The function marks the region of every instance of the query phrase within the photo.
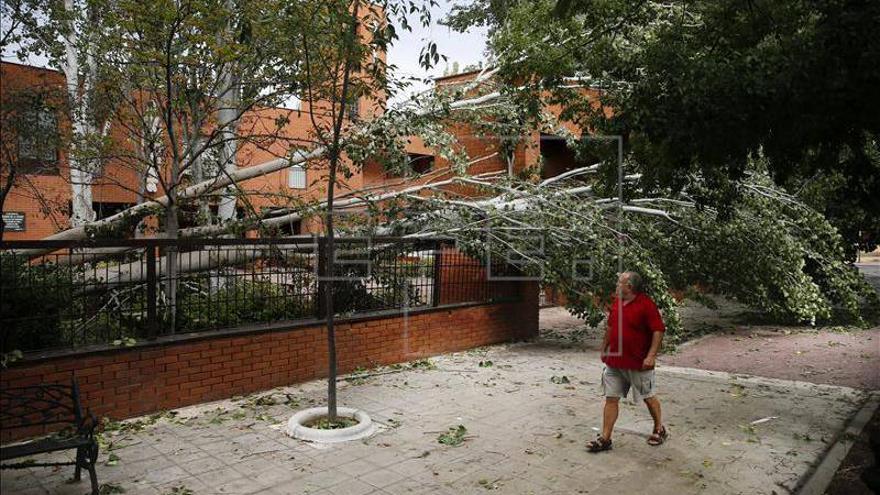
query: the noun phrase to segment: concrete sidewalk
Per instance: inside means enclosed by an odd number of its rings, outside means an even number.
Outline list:
[[[671,438],[664,446],[652,447],[645,442],[652,425],[643,404],[623,403],[613,451],[594,455],[586,453],[582,444],[595,436],[601,421],[602,402],[598,388],[601,366],[595,352],[564,348],[544,343],[526,343],[501,346],[432,358],[435,369],[419,367],[340,384],[340,405],[363,408],[384,425],[382,430],[367,441],[320,447],[285,438],[280,428],[295,410],[324,401],[325,383],[315,382],[275,390],[247,398],[182,409],[140,429],[108,435],[98,472],[100,481],[135,494],[206,493],[326,494],[483,493],[539,494],[556,493],[622,494],[649,491],[659,494],[704,493],[788,493],[808,474],[867,399],[867,393],[847,388],[667,367],[658,369],[658,382]],[[4,471],[2,493],[85,493],[89,483],[66,484],[73,470]],[[438,435],[459,424],[468,428],[465,440],[458,448],[439,444]]]

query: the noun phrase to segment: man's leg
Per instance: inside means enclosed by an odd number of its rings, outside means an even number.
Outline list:
[[[631,379],[638,395],[642,397],[650,413],[654,423],[654,432],[659,432],[662,426],[661,407],[660,402],[656,395],[655,382],[655,374],[654,370],[648,370],[644,371],[632,371]]]
[[[602,438],[606,440],[610,440],[612,435],[614,425],[619,413],[619,397],[606,397],[605,400],[603,416]]]
[[[647,406],[652,418],[654,422],[654,427],[653,431],[655,432],[659,431],[662,425],[661,411],[661,407],[660,402],[656,396],[653,396],[648,398],[644,399],[644,401]]]

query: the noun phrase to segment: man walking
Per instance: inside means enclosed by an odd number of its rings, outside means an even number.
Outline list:
[[[603,392],[605,397],[602,432],[597,439],[586,444],[589,452],[601,452],[612,448],[612,430],[619,413],[619,400],[632,389],[634,398],[642,398],[646,404],[654,422],[653,432],[647,441],[651,445],[660,445],[667,439],[667,431],[661,420],[661,408],[655,392],[654,369],[656,356],[659,350],[665,325],[654,301],[643,292],[643,283],[639,274],[629,271],[618,276],[617,297],[613,300],[608,317],[606,331],[602,347],[602,360],[605,364],[602,379]]]

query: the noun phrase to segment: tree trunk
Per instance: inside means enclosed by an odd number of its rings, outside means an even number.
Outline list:
[[[72,205],[70,222],[73,227],[81,226],[95,219],[95,213],[92,204],[92,174],[86,170],[82,170],[79,161],[74,159],[69,160],[70,165],[71,199]]]
[[[66,13],[70,18],[66,21],[67,31],[63,37],[65,50],[65,62],[62,68],[66,78],[69,103],[69,111],[74,133],[74,142],[86,135],[88,131],[85,103],[88,96],[88,83],[83,90],[81,95],[79,75],[80,71],[80,62],[78,48],[78,36],[73,18],[77,11],[72,0],[64,0],[64,6]],[[78,227],[94,220],[95,214],[92,205],[92,193],[91,188],[92,174],[86,165],[77,158],[71,149],[68,154],[68,160],[70,168],[71,200],[71,209],[70,222],[72,227]]]
[[[218,119],[221,130],[220,135],[223,141],[220,151],[220,166],[223,170],[217,172],[225,177],[237,171],[237,120],[240,101],[240,91],[238,78],[232,74],[233,68],[228,67],[224,76],[224,92],[221,98],[221,107],[218,112]],[[234,184],[230,184],[225,189],[224,194],[221,198],[218,207],[218,218],[222,224],[236,218],[236,188]]]
[[[344,63],[338,113],[334,116],[335,120],[333,128],[332,144],[329,148],[329,178],[327,202],[327,220],[326,224],[327,232],[326,263],[326,277],[325,303],[327,323],[328,353],[328,417],[331,422],[336,420],[337,414],[337,392],[336,388],[337,374],[337,363],[335,329],[335,320],[333,300],[333,284],[335,269],[335,238],[333,214],[335,185],[339,161],[341,157],[341,141],[342,125],[347,113],[349,94],[349,87],[352,64],[351,57],[354,50],[353,44],[358,42],[357,33],[359,6],[359,1],[355,0],[353,5],[352,22],[350,29],[350,35],[344,51]]]
[[[223,141],[220,151],[219,174],[226,175],[234,173],[237,169],[237,140],[238,115],[241,97],[240,78],[237,72],[237,64],[231,60],[226,62],[223,68],[221,94],[219,99],[220,105],[218,112],[218,124],[221,130],[220,135]],[[225,194],[221,197],[218,207],[218,218],[221,224],[236,218],[236,186],[232,184],[225,188]],[[225,0],[225,6],[230,16],[230,20],[225,31],[227,36],[234,37],[233,14],[235,5],[233,0]]]
[[[176,333],[177,295],[179,254],[176,246],[170,246],[166,248],[167,268],[166,272],[165,289],[166,306],[165,310],[167,326],[167,330],[172,334]],[[177,205],[173,202],[167,210],[166,217],[166,231],[169,238],[176,239],[179,227],[178,226]]]
[[[335,421],[337,414],[337,393],[336,389],[337,365],[333,287],[335,241],[333,215],[333,198],[338,156],[330,156],[330,181],[328,186],[327,215],[327,220],[325,224],[327,230],[326,257],[325,265],[326,271],[324,275],[326,282],[324,295],[327,326],[328,352],[328,414],[330,421]]]

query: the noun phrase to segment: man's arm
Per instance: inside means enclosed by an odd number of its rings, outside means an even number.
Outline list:
[[[660,347],[662,340],[664,332],[660,331],[652,331],[652,340],[650,348],[648,353],[646,357],[643,362],[642,369],[646,369],[645,370],[654,368],[655,364],[656,357]]]
[[[665,329],[665,325],[662,319],[662,316],[653,301],[650,301],[649,309],[646,315],[646,323],[647,329],[651,331],[652,335],[651,345],[647,355],[643,362],[642,369],[654,369],[656,357],[659,351]]]
[[[607,350],[610,343],[610,326],[606,319],[606,327],[601,348],[600,355],[605,355]]]

